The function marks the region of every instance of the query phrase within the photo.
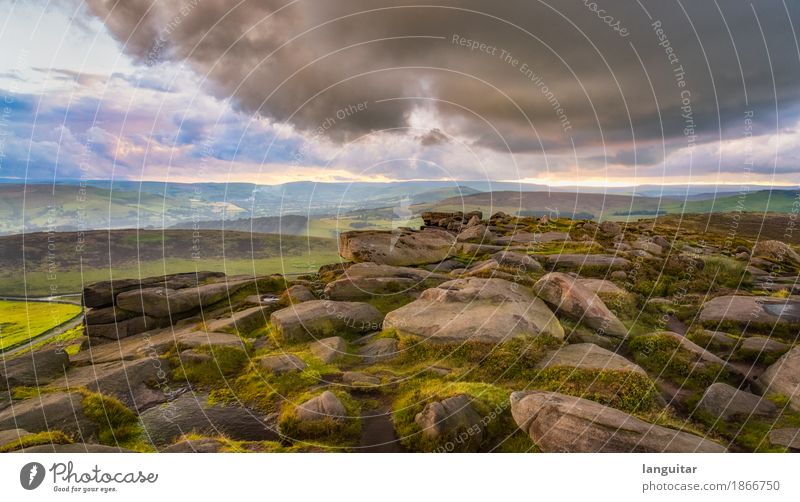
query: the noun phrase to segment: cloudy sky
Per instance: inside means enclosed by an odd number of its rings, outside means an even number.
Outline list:
[[[296,180],[335,181],[372,180],[520,180],[557,185],[709,184],[800,184],[800,52],[796,30],[800,30],[800,4],[787,0],[546,0],[436,0],[425,3],[401,0],[60,0],[0,1],[0,177],[24,179],[70,178],[277,183]]]

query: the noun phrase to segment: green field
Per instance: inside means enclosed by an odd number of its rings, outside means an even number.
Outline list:
[[[0,300],[0,350],[18,345],[36,337],[48,330],[70,319],[79,314],[81,310],[79,306],[66,304],[38,302],[25,302]]]

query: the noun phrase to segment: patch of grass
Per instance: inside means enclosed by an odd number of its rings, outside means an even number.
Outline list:
[[[135,441],[141,433],[137,415],[115,398],[86,390],[83,390],[83,414],[90,420],[99,426],[98,441],[102,444],[112,446],[122,446],[131,441]]]
[[[200,346],[195,351],[211,356],[208,360],[199,362],[180,361],[176,359],[175,363],[176,367],[172,374],[173,379],[182,380],[201,385],[211,385],[227,379],[240,372],[247,362],[247,354],[240,348],[220,346],[216,347]]]
[[[395,294],[391,295],[374,295],[365,301],[373,306],[382,313],[385,314],[402,307],[412,302],[415,298],[409,294]]]
[[[577,242],[573,241],[565,241],[563,242],[550,242],[531,245],[527,253],[534,256],[538,255],[579,254],[601,254],[606,252],[603,247],[590,241],[585,242],[581,241]]]
[[[284,405],[279,419],[279,426],[282,433],[293,439],[302,439],[319,440],[330,446],[352,446],[358,442],[361,432],[361,404],[344,391],[331,390],[343,404],[346,412],[346,417],[341,418],[325,417],[311,421],[300,421],[296,415],[296,409],[298,405],[321,394],[321,391],[309,392],[299,395],[296,400]]]
[[[750,285],[752,281],[750,274],[746,271],[747,263],[745,262],[722,256],[713,256],[704,259],[705,265],[702,272],[705,276],[712,280],[718,285],[730,288],[737,288]]]
[[[531,382],[531,388],[561,393],[591,400],[629,413],[633,413],[652,409],[655,405],[658,391],[654,383],[646,376],[636,372],[614,370],[602,371],[585,370],[572,367],[551,367],[539,372]]]
[[[37,351],[45,347],[60,347],[71,356],[75,355],[80,351],[81,343],[81,339],[84,335],[84,325],[80,324],[60,334],[39,342],[34,343],[23,349],[15,353],[15,357],[32,351]]]
[[[633,352],[635,362],[649,371],[689,389],[704,389],[716,381],[730,381],[730,375],[721,365],[713,363],[698,364],[698,356],[681,347],[679,341],[667,335],[657,333],[640,336],[634,336],[629,343],[629,348]]]
[[[7,349],[27,342],[49,330],[73,318],[81,312],[81,307],[77,305],[57,303],[14,301],[0,300],[0,349]]]
[[[510,390],[489,384],[476,382],[449,382],[434,378],[418,378],[407,383],[393,403],[393,419],[396,431],[403,445],[411,451],[428,452],[440,450],[457,452],[465,450],[470,441],[457,439],[460,433],[469,435],[469,431],[455,431],[454,435],[433,440],[423,435],[420,427],[415,422],[416,415],[422,411],[427,404],[461,394],[466,394],[472,397],[471,405],[481,418],[482,439],[480,450],[487,450],[496,447],[503,451],[528,451],[533,444],[516,435],[504,445],[510,432],[517,429],[510,412]],[[517,447],[521,450],[511,450]]]
[[[40,445],[61,444],[70,444],[73,442],[71,438],[59,431],[47,431],[25,435],[1,447],[0,448],[0,453],[9,452]]]

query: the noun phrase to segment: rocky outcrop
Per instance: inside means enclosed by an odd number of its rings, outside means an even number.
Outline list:
[[[765,297],[733,295],[716,297],[704,303],[700,312],[699,320],[705,324],[728,322],[753,328],[753,325],[770,326],[794,324],[800,323],[800,298],[792,297],[785,299]]]
[[[755,417],[769,417],[777,415],[778,409],[775,404],[759,396],[738,389],[722,382],[718,382],[713,384],[707,389],[698,403],[696,410],[705,413],[717,420],[727,421],[738,417],[745,420]]]
[[[382,231],[346,232],[339,235],[339,253],[344,259],[356,262],[372,262],[378,264],[401,266],[420,265],[440,262],[449,257],[454,250],[455,236],[447,231],[434,228],[427,228],[421,231],[414,231],[407,229],[399,229],[395,231]]]
[[[780,241],[774,240],[765,240],[763,241],[758,241],[753,248],[752,255],[756,257],[765,258],[772,261],[783,263],[800,264],[800,255],[788,245]]]
[[[56,378],[63,376],[70,363],[69,356],[65,351],[58,349],[49,349],[22,354],[13,359],[4,360],[0,366],[0,391],[17,386],[25,386],[38,387],[47,384]]]
[[[392,328],[403,334],[419,337],[432,342],[461,342],[468,341],[496,343],[516,337],[546,335],[563,339],[564,331],[550,309],[527,289],[511,282],[501,279],[466,278],[447,282],[437,287],[424,291],[417,300],[388,314],[384,324],[386,328]]]
[[[20,428],[32,433],[52,431],[60,431],[72,436],[86,439],[96,437],[100,427],[83,413],[83,396],[76,392],[54,392],[46,393],[20,401],[15,401],[7,408],[0,412],[0,430],[7,429]]]
[[[347,355],[347,343],[343,338],[337,336],[323,339],[312,343],[309,348],[312,353],[324,363],[331,363]]]
[[[422,411],[415,416],[415,422],[422,430],[423,437],[435,443],[439,443],[451,440],[455,443],[460,434],[467,439],[458,442],[458,451],[467,452],[474,452],[478,450],[483,440],[483,426],[481,417],[472,406],[471,398],[467,395],[461,394],[442,400],[427,404]]]
[[[340,301],[350,301],[367,300],[378,296],[401,295],[412,295],[421,290],[435,286],[450,279],[443,274],[431,272],[427,270],[407,267],[399,267],[369,263],[359,263],[348,268],[342,277],[330,283],[325,287],[324,296],[329,299]]]
[[[272,313],[269,319],[272,325],[285,340],[295,342],[326,338],[333,336],[342,336],[362,334],[381,330],[383,315],[374,307],[366,303],[352,302],[343,302],[324,300],[316,300],[291,306]]]
[[[557,311],[563,313],[580,321],[599,332],[612,336],[621,337],[627,336],[627,329],[596,294],[584,287],[574,278],[561,273],[550,273],[541,278],[533,287],[534,292]]]
[[[541,264],[529,255],[510,251],[500,251],[491,255],[491,257],[499,264],[502,269],[513,272],[528,273],[534,272],[542,270]]]
[[[642,368],[623,357],[615,353],[591,343],[579,343],[564,346],[546,355],[541,361],[536,364],[536,369],[545,369],[553,367],[570,367],[584,370],[605,371],[628,371],[646,375],[646,373]]]
[[[784,396],[789,399],[789,406],[796,411],[800,411],[800,346],[796,346],[767,368],[763,374],[757,379],[756,384],[757,388],[765,395],[776,394]]]
[[[612,452],[667,453],[713,452],[717,453],[727,451],[724,447],[702,437],[648,423],[621,411],[584,399],[551,392],[539,391],[516,392],[511,395],[511,408],[513,417],[520,428],[529,435],[536,445],[544,452],[574,452],[589,453]]]
[[[396,340],[388,338],[382,338],[368,344],[358,350],[358,354],[364,364],[372,364],[392,359],[398,355],[398,344]]]

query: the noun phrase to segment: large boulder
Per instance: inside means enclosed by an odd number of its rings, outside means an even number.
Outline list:
[[[296,284],[286,289],[281,295],[280,300],[283,305],[288,305],[316,300],[316,297],[310,289],[304,285],[300,284]]]
[[[253,284],[253,280],[238,280],[205,284],[194,287],[188,287],[181,289],[175,289],[167,287],[151,287],[131,290],[118,294],[116,298],[116,303],[120,308],[152,317],[162,318],[196,312],[202,307],[210,306],[227,298],[241,288]]]
[[[401,294],[412,294],[416,291],[435,286],[449,280],[447,276],[422,269],[365,263],[358,263],[348,268],[342,277],[329,283],[325,289],[325,297],[332,300],[343,301],[365,300],[378,296],[385,296]]]
[[[758,241],[753,248],[752,253],[753,256],[767,259],[778,262],[788,262],[796,264],[800,264],[800,255],[788,245],[780,241],[774,240]]]
[[[358,350],[358,356],[360,356],[363,363],[368,364],[372,364],[390,359],[399,355],[398,350],[398,344],[396,340],[389,338],[381,338],[370,343],[362,347]]]
[[[767,368],[761,376],[756,380],[756,386],[762,394],[777,394],[785,396],[789,399],[789,406],[796,411],[800,411],[800,346],[796,346],[785,354],[773,364]]]
[[[96,436],[99,426],[83,414],[83,396],[76,392],[53,392],[14,402],[7,408],[0,411],[0,430],[18,428],[23,429],[32,433],[52,431],[61,431],[74,437],[88,438]]]
[[[370,304],[357,302],[342,302],[326,300],[315,300],[291,306],[272,313],[270,317],[271,324],[284,339],[292,342],[316,340],[333,336],[343,336],[363,334],[380,330],[383,320],[383,314]]]
[[[338,336],[319,340],[311,344],[309,348],[312,353],[324,363],[330,363],[347,355],[347,343],[343,338]]]
[[[462,242],[472,241],[479,242],[490,241],[494,239],[494,234],[489,230],[485,224],[478,224],[467,228],[466,228],[457,235],[457,241]]]
[[[564,346],[551,352],[535,365],[537,369],[545,369],[553,367],[569,367],[587,370],[602,371],[628,371],[646,375],[645,371],[634,363],[615,353],[591,343],[579,343]]]
[[[208,395],[185,393],[172,401],[150,409],[141,414],[141,421],[146,437],[156,445],[164,445],[169,444],[179,437],[192,432],[217,436],[224,436],[234,440],[262,441],[279,439],[274,418],[261,416],[252,410],[234,405],[208,404]]]
[[[416,415],[415,422],[422,430],[422,435],[429,440],[438,443],[446,441],[456,442],[460,435],[467,438],[459,442],[459,451],[474,452],[478,450],[483,440],[483,426],[481,416],[472,406],[471,398],[465,394],[460,394],[443,400],[427,404],[421,412]]]
[[[355,231],[342,233],[339,237],[339,253],[344,259],[356,262],[371,262],[381,264],[402,266],[419,265],[439,262],[449,257],[454,251],[455,236],[447,231],[435,228],[426,228],[421,231],[414,231],[406,229],[400,229],[393,231]]]
[[[347,417],[347,413],[345,407],[336,395],[328,390],[319,395],[299,405],[295,411],[295,415],[299,420],[312,422],[327,419],[341,420]]]
[[[140,316],[105,324],[93,324],[85,326],[85,334],[96,339],[102,339],[117,340],[158,328],[163,327],[168,324],[168,320],[157,319],[149,316]]]
[[[577,282],[585,288],[599,295],[620,295],[625,294],[625,290],[624,290],[609,280],[588,278],[579,278]]]
[[[266,325],[270,314],[274,309],[270,307],[255,306],[241,311],[236,312],[224,317],[206,322],[206,329],[211,332],[220,332],[246,334],[250,333]]]
[[[63,376],[70,364],[69,355],[61,349],[49,349],[22,354],[13,359],[3,360],[0,364],[0,389],[4,390],[15,386],[27,386],[36,387],[47,384],[55,378]]]
[[[700,312],[699,320],[705,324],[727,322],[748,326],[757,325],[773,326],[781,324],[793,324],[800,323],[800,299],[793,297],[784,299],[767,297],[732,295],[716,297],[704,303]]]
[[[117,323],[134,317],[138,314],[120,308],[115,306],[110,306],[108,307],[86,309],[84,320],[86,325],[96,325]]]
[[[717,420],[728,421],[737,417],[745,420],[755,417],[769,417],[777,415],[778,409],[775,404],[763,398],[721,382],[717,382],[711,385],[705,392],[697,405],[697,411],[705,413]]]
[[[304,370],[307,368],[307,364],[298,357],[292,354],[280,354],[276,355],[263,356],[258,362],[261,367],[276,375],[281,375],[294,372],[299,372]]]
[[[470,341],[494,343],[521,336],[537,336],[543,333],[563,340],[565,332],[550,309],[527,289],[511,282],[501,279],[466,278],[454,280],[423,292],[417,300],[388,314],[384,323],[386,328],[394,328],[399,333],[420,337],[433,342],[459,342]]]
[[[552,392],[532,391],[511,393],[511,413],[520,428],[529,435],[536,445],[544,452],[575,452],[588,453],[611,452],[667,453],[712,452],[718,453],[727,451],[724,447],[699,436],[648,423],[624,412],[584,399]]]
[[[541,264],[529,255],[510,251],[500,251],[491,255],[491,258],[495,260],[503,269],[510,270],[517,272],[526,273],[534,272],[542,270]]]
[[[152,277],[141,279],[124,279],[98,282],[86,286],[83,291],[84,305],[89,308],[110,306],[114,304],[116,295],[131,290],[152,287],[163,287],[177,289],[196,286],[212,279],[224,277],[225,273],[202,271],[200,272],[186,273]]]
[[[565,274],[554,272],[546,275],[536,282],[533,289],[536,294],[555,309],[582,322],[588,326],[604,334],[619,337],[626,337],[627,329],[622,323],[607,307],[599,296],[582,285],[574,278]]]

